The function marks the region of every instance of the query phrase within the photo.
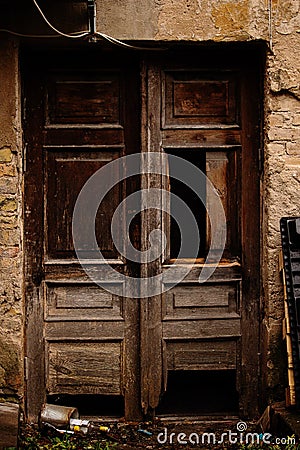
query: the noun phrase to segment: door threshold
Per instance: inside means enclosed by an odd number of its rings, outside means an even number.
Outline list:
[[[80,414],[80,419],[85,420],[89,420],[90,422],[105,423],[116,423],[122,421],[124,421],[124,417],[118,416],[99,416],[83,414],[81,416]]]
[[[185,415],[175,414],[161,415],[157,416],[157,419],[165,423],[182,423],[186,422],[201,423],[201,424],[208,423],[219,423],[234,422],[239,420],[239,416],[235,414],[218,414],[196,415]]]

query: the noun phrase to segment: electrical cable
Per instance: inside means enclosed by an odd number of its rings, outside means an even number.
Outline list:
[[[165,50],[162,48],[151,48],[135,46],[130,44],[124,43],[124,42],[117,39],[106,34],[95,31],[94,33],[88,32],[83,32],[82,34],[76,35],[77,36],[64,33],[54,27],[49,21],[41,9],[36,0],[32,0],[41,15],[47,24],[56,32],[61,35],[65,37],[76,38],[80,38],[88,36],[88,35],[92,37],[98,36],[108,41],[113,44],[123,47],[138,50],[160,50],[158,51]]]
[[[159,51],[166,50],[163,48],[157,48],[136,46],[126,43],[113,37],[106,34],[95,31],[93,34],[89,31],[80,31],[69,34],[63,32],[54,27],[51,23],[47,18],[38,4],[36,0],[33,0],[34,5],[35,5],[43,19],[51,29],[57,33],[57,35],[38,35],[24,34],[16,32],[12,30],[4,29],[0,29],[0,32],[5,32],[16,36],[34,38],[58,38],[62,36],[75,39],[87,37],[99,37],[113,44],[130,49],[140,50],[144,50]]]
[[[11,34],[16,36],[34,38],[61,38],[61,36],[59,35],[35,35],[19,33],[12,30],[4,29],[0,29],[0,32],[3,32]],[[81,33],[80,31],[79,33]]]
[[[146,47],[136,46],[129,44],[126,43],[115,38],[100,32],[95,32],[94,36],[98,36],[116,45],[127,48],[138,50],[150,50],[157,51],[166,50],[163,48],[158,48]]]
[[[36,7],[44,20],[50,28],[60,35],[66,37],[76,39],[85,37],[89,35],[89,31],[86,31],[76,35],[69,34],[62,32],[52,25],[47,18],[38,4],[36,0],[33,0],[33,2]]]

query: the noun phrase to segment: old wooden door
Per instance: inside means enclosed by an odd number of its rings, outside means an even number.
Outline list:
[[[147,189],[161,187],[182,199],[194,215],[201,237],[200,243],[192,259],[193,241],[182,251],[181,258],[176,260],[181,245],[180,228],[165,212],[151,210],[143,216],[142,243],[147,248],[147,238],[154,229],[161,228],[167,236],[168,244],[160,259],[149,263],[144,269],[144,277],[162,273],[162,294],[142,300],[141,319],[142,349],[141,353],[142,403],[145,409],[159,405],[162,390],[168,391],[168,378],[170,373],[216,371],[221,374],[233,370],[239,401],[239,412],[247,417],[257,413],[259,385],[259,316],[260,312],[259,251],[260,246],[259,219],[260,198],[259,190],[259,61],[249,50],[244,56],[239,53],[215,53],[211,51],[194,51],[162,58],[149,58],[144,66],[143,88],[147,95],[145,105],[148,114],[145,118],[143,138],[143,151],[159,153],[167,169],[162,176],[145,173],[142,185]],[[180,169],[172,156],[180,157],[196,166],[207,177],[203,180],[199,177],[199,189],[202,193],[202,203],[192,190],[180,181]],[[216,269],[207,282],[199,283],[199,276],[210,253],[209,265]],[[189,274],[179,283],[169,289],[177,280],[176,266],[179,273],[182,268],[189,269]],[[216,193],[224,208],[225,222],[217,210]],[[157,201],[161,210],[167,201],[162,195]],[[168,205],[169,215],[173,216],[172,197]],[[217,224],[217,235],[212,239],[212,226]],[[222,249],[222,233],[226,233],[224,251]],[[217,254],[221,251],[223,256],[216,262]],[[182,163],[182,173],[187,171]],[[182,377],[181,385],[188,379]],[[222,384],[222,374],[218,382]]]
[[[24,114],[26,150],[25,194],[26,296],[27,326],[26,330],[27,404],[28,418],[36,418],[47,394],[84,394],[125,395],[127,417],[140,416],[139,371],[138,353],[139,347],[138,302],[112,294],[91,281],[77,261],[72,238],[72,216],[77,196],[87,180],[101,167],[119,157],[139,150],[138,66],[133,57],[114,55],[62,52],[47,53],[46,59],[39,51],[24,58]],[[110,222],[115,209],[125,196],[137,188],[135,181],[118,184],[105,198],[98,212],[96,222],[98,245],[106,259],[118,272],[130,274],[133,270],[120,256],[114,247],[110,233]],[[103,281],[101,263],[93,261],[94,248],[86,248],[92,266],[96,263],[99,279]],[[121,282],[117,279],[104,279],[107,285]]]
[[[96,394],[125,396],[125,417],[132,419],[158,407],[163,390],[168,389],[168,372],[173,371],[235,370],[242,412],[251,416],[256,412],[258,389],[259,261],[258,105],[257,60],[236,63],[237,55],[200,52],[176,52],[158,57],[147,57],[98,50],[94,52],[49,52],[46,58],[32,52],[24,56],[24,116],[26,151],[25,160],[26,334],[27,412],[30,419],[36,418],[48,394]],[[202,235],[196,263],[192,267],[189,252],[176,264],[188,266],[191,270],[181,283],[161,294],[139,299],[113,294],[89,279],[76,259],[72,237],[72,214],[77,197],[84,184],[97,170],[114,159],[139,152],[165,154],[170,176],[156,175],[141,165],[141,176],[119,183],[103,201],[96,218],[96,232],[99,246],[108,263],[123,275],[148,277],[163,272],[162,292],[172,283],[168,270],[176,258],[180,244],[179,232],[172,220],[172,203],[164,213],[159,208],[144,210],[132,228],[132,240],[137,248],[147,251],[149,233],[158,228],[165,233],[168,241],[166,249],[154,262],[138,265],[125,258],[116,250],[110,231],[112,215],[120,202],[141,187],[169,190],[190,206]],[[197,166],[215,186],[225,210],[227,229],[225,251],[212,277],[204,285],[197,281],[210,245],[211,221],[219,221],[214,215],[214,199],[204,185],[206,197],[203,205],[172,177],[172,159],[170,155],[179,156]],[[105,270],[97,263],[97,274],[107,286],[119,282],[118,277],[105,279]],[[94,263],[92,247],[89,251],[91,267]]]

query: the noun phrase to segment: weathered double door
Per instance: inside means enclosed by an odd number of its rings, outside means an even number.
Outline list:
[[[163,391],[168,388],[168,372],[173,371],[235,371],[241,411],[250,416],[256,412],[258,391],[259,265],[258,84],[258,62],[248,54],[246,64],[239,53],[220,54],[196,50],[140,56],[130,52],[98,51],[50,51],[45,58],[39,52],[29,51],[24,54],[25,204],[26,291],[26,355],[27,413],[29,418],[36,418],[47,395],[63,394],[108,395],[124,396],[125,417],[135,419],[158,406]],[[141,174],[118,183],[103,200],[97,214],[95,226],[98,245],[107,262],[120,274],[137,277],[163,273],[164,290],[173,281],[168,274],[180,247],[180,234],[172,217],[172,202],[168,205],[170,215],[152,207],[135,218],[130,228],[130,240],[138,250],[147,250],[149,233],[154,229],[162,229],[167,237],[166,250],[153,262],[139,265],[121,255],[114,244],[111,233],[111,219],[118,205],[132,193],[153,187],[170,191],[181,198],[193,212],[201,235],[197,260],[184,280],[163,294],[141,299],[111,293],[109,287],[123,282],[117,275],[107,277],[104,264],[93,258],[96,248],[87,248],[86,262],[97,271],[101,287],[88,277],[76,258],[72,234],[72,217],[77,197],[87,180],[99,169],[118,158],[141,152],[158,152],[166,157],[170,177],[155,174],[141,166]],[[227,228],[224,254],[213,275],[205,284],[199,284],[198,278],[211,243],[211,222],[220,220],[214,214],[214,198],[204,186],[206,196],[203,204],[181,183],[172,178],[172,160],[169,155],[179,156],[197,166],[213,184],[224,207]],[[188,251],[177,264],[188,267],[191,263]],[[134,218],[136,211],[125,208],[125,215]]]

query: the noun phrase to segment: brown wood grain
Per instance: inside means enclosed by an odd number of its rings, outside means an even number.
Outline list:
[[[259,338],[260,316],[260,184],[259,161],[259,147],[260,143],[259,128],[260,108],[259,95],[260,91],[259,78],[259,63],[256,59],[256,64],[244,68],[242,80],[241,94],[243,131],[242,136],[242,172],[243,176],[242,181],[241,225],[242,247],[243,285],[242,317],[241,390],[241,409],[245,415],[254,416],[258,410],[259,401],[260,345]]]
[[[3,449],[10,447],[17,448],[18,443],[19,425],[19,405],[12,403],[0,403],[0,448]]]
[[[185,320],[172,320],[163,322],[163,335],[165,340],[181,340],[204,339],[212,339],[232,337],[236,337],[240,336],[241,332],[240,318],[237,314],[236,317],[224,317],[221,319],[211,319],[195,320],[188,318]]]
[[[239,314],[239,304],[240,300],[239,293],[239,283],[229,283],[227,284],[211,284],[203,285],[200,289],[198,284],[189,285],[181,284],[172,289],[165,294],[163,300],[163,320],[195,318],[201,319],[204,318],[229,317],[233,315]]]
[[[45,92],[40,73],[34,65],[32,73],[24,72],[24,84],[26,88],[24,95],[27,101],[29,93],[34,93],[31,100],[27,102],[24,111],[26,123],[24,138],[26,145],[26,170],[24,176],[24,188],[25,208],[24,222],[25,280],[25,353],[27,369],[26,374],[26,402],[25,411],[28,420],[36,422],[42,405],[45,400],[45,379],[43,327],[43,288],[41,284],[43,277],[42,263],[43,257],[43,235],[44,231],[43,216],[43,161],[41,149],[43,138],[43,124],[44,118],[43,113],[45,106]]]
[[[168,370],[221,370],[236,369],[237,363],[237,341],[233,340],[225,340],[223,341],[207,341],[178,343],[173,341],[168,341],[166,346],[168,365]]]
[[[200,149],[224,147],[229,148],[233,146],[240,146],[240,129],[222,128],[215,129],[206,127],[205,128],[195,125],[193,129],[181,129],[172,128],[162,131],[163,144],[164,148],[182,148],[184,153],[184,148]]]
[[[144,298],[141,299],[141,377],[141,399],[143,411],[151,413],[158,405],[161,393],[162,379],[162,336],[161,313],[161,295],[144,297],[145,293],[142,293]],[[143,67],[143,79],[142,90],[144,102],[142,106],[144,110],[142,118],[142,152],[155,152],[160,156],[160,97],[159,93],[161,84],[159,66],[146,64]],[[153,196],[157,209],[149,209],[143,212],[141,226],[141,248],[144,252],[149,246],[149,234],[154,230],[162,228],[162,215],[161,208],[163,199],[157,192]],[[154,161],[146,161],[142,169],[141,185],[143,189],[160,188],[162,184],[162,176],[158,174],[160,167],[159,159]],[[161,257],[151,262],[141,265],[141,277],[148,278],[156,275],[160,271]]]
[[[78,343],[60,343],[50,342],[48,349],[49,355],[47,379],[47,389],[50,394],[58,394],[62,392],[70,394],[91,394],[120,395],[121,391],[121,353],[122,349],[120,343],[110,342]]]
[[[119,75],[114,73],[109,74],[105,77],[102,73],[88,77],[84,73],[84,80],[70,72],[70,75],[63,74],[52,75],[48,90],[47,116],[49,121],[48,123],[54,124],[65,123],[70,124],[74,123],[78,124],[82,123],[107,124],[119,124],[120,118],[119,104],[120,92],[120,84]]]
[[[217,125],[226,124],[236,125],[239,120],[237,112],[236,83],[235,77],[233,73],[219,71],[211,72],[196,70],[167,70],[164,74],[163,99],[164,103],[163,118],[164,127],[170,127],[179,126],[187,128],[193,125],[199,126],[201,124],[213,124]]]

